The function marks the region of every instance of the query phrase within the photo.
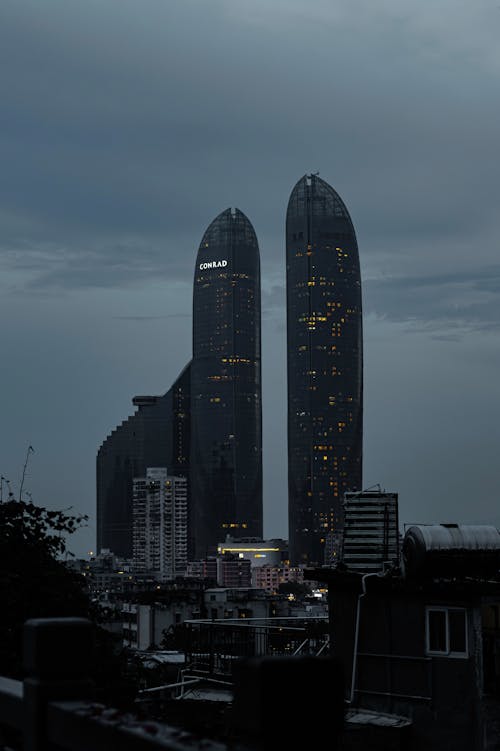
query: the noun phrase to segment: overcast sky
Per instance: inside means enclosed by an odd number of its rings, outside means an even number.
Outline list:
[[[485,522],[500,526],[500,377],[500,45],[500,0],[421,0],[416,4],[391,0],[42,0],[2,0],[0,7],[0,470],[18,491],[27,446],[33,445],[25,486],[37,503],[89,513],[89,527],[72,542],[77,555],[95,547],[95,454],[108,433],[133,411],[132,395],[165,392],[190,357],[192,284],[197,246],[206,227],[221,210],[237,205],[254,224],[260,245],[263,293],[263,366],[265,535],[287,536],[284,226],[286,206],[293,185],[305,172],[316,171],[340,193],[351,214],[359,241],[364,305],[365,385],[364,483],[400,492],[400,522]]]

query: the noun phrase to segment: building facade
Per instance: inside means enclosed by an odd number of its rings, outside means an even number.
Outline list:
[[[169,476],[166,468],[147,468],[145,476],[133,479],[133,563],[134,571],[154,574],[159,580],[170,580],[185,573],[187,564],[187,481],[186,477]]]
[[[342,528],[342,501],[344,492],[362,490],[362,317],[360,272],[357,243],[352,221],[345,205],[333,188],[316,175],[306,175],[297,182],[290,196],[286,221],[287,291],[289,537],[291,562],[297,564],[324,563],[327,535]]]
[[[254,229],[245,215],[237,209],[226,209],[210,224],[201,241],[196,261],[193,300],[193,354],[191,380],[192,405],[191,442],[191,502],[190,525],[191,533],[190,558],[203,558],[215,552],[217,544],[229,532],[234,536],[262,536],[262,477],[260,277],[259,249]]]
[[[145,475],[147,467],[166,466],[176,475],[187,477],[189,473],[190,435],[190,363],[184,369],[167,393],[162,396],[134,396],[133,403],[137,411],[120,424],[104,441],[98,451],[96,464],[97,496],[97,550],[109,549],[116,555],[127,558],[132,558],[132,526],[133,478]]]
[[[292,567],[286,564],[280,565],[272,565],[266,564],[260,567],[255,567],[252,572],[252,582],[253,586],[259,589],[265,589],[266,591],[278,593],[280,584],[292,582],[297,583],[303,583],[304,579],[303,568],[299,567]]]
[[[244,587],[248,588],[252,586],[251,564],[249,560],[240,558],[230,553],[222,556],[217,556],[216,560],[217,564],[217,583],[219,587],[239,588]]]
[[[400,556],[398,501],[398,494],[379,491],[367,491],[358,493],[346,493],[344,503],[344,521],[341,562],[350,570],[362,573],[381,572],[388,566],[398,567]]]

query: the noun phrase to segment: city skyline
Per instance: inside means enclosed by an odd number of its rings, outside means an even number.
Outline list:
[[[495,406],[500,401],[500,270],[497,250],[500,231],[497,165],[499,104],[497,95],[500,59],[495,33],[498,11],[488,4],[423,3],[405,8],[391,0],[376,8],[366,0],[337,8],[324,0],[245,4],[189,0],[148,3],[148,13],[126,0],[118,17],[112,2],[85,3],[62,12],[60,3],[24,1],[3,6],[0,48],[4,54],[0,258],[2,393],[0,470],[18,493],[27,447],[32,444],[23,495],[52,508],[72,507],[91,516],[88,527],[70,542],[76,553],[93,549],[95,536],[95,451],[104,436],[129,412],[133,394],[162,394],[190,357],[193,252],[208,222],[223,206],[239,205],[252,220],[259,240],[262,267],[263,359],[264,535],[285,537],[287,517],[284,230],[286,199],[298,175],[316,171],[339,191],[352,216],[362,254],[364,322],[364,486],[378,484],[399,494],[401,522],[453,521],[500,524],[497,460],[500,429]]]

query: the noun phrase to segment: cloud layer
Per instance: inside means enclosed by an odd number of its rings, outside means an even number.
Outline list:
[[[119,1],[4,0],[0,28],[0,92],[3,114],[0,138],[0,311],[5,321],[0,344],[9,364],[2,372],[3,392],[13,395],[4,413],[3,474],[14,474],[34,431],[44,448],[36,453],[38,493],[60,499],[71,478],[83,511],[93,512],[93,459],[99,442],[128,412],[134,391],[164,391],[189,357],[192,272],[197,246],[208,223],[226,206],[239,206],[254,223],[261,249],[263,279],[266,506],[268,532],[286,534],[284,275],[284,219],[288,194],[302,173],[318,170],[339,191],[350,210],[358,236],[363,277],[367,386],[366,467],[400,486],[409,510],[419,507],[424,475],[443,505],[467,519],[471,490],[456,488],[450,500],[421,416],[419,362],[440,357],[441,379],[425,381],[429,390],[443,389],[456,380],[458,352],[467,352],[468,381],[432,406],[439,414],[457,453],[456,429],[445,415],[457,414],[473,393],[479,422],[467,455],[487,497],[498,484],[495,467],[483,467],[495,431],[490,403],[496,393],[500,270],[498,248],[500,233],[498,159],[500,132],[498,5],[488,1],[426,0],[408,7],[395,0],[312,1],[174,0]],[[415,424],[391,448],[390,458],[381,449],[381,435],[388,428],[387,406],[395,414],[405,410]],[[400,351],[407,361],[390,360],[395,380],[382,376],[392,352]],[[416,484],[410,457],[418,457],[418,467],[428,467]],[[75,434],[73,452],[64,434],[70,424]],[[406,365],[418,351],[413,371]],[[406,472],[392,472],[399,462]]]

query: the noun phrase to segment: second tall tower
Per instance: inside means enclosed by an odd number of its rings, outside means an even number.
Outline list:
[[[357,243],[352,221],[345,205],[333,188],[316,175],[306,175],[295,185],[289,200],[286,223],[287,267],[288,409],[289,536],[291,557],[294,563],[321,564],[325,561],[325,547],[342,525],[342,497],[346,490],[362,490],[362,321],[360,272]]]

